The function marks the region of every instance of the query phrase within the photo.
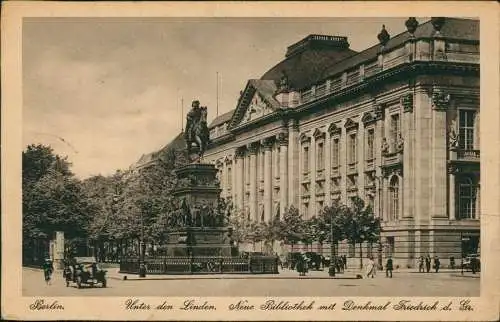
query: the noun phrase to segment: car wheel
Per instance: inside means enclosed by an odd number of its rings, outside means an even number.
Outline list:
[[[80,288],[81,288],[82,283],[82,279],[81,276],[78,276],[77,279],[77,287]]]

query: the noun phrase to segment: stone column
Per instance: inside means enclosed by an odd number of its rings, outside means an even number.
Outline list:
[[[289,195],[288,186],[289,185],[288,178],[288,145],[289,141],[288,137],[288,133],[283,132],[278,135],[278,143],[280,147],[280,156],[279,154],[280,162],[280,175],[279,173],[280,179],[280,216],[283,216],[288,205],[288,193]]]
[[[272,173],[272,153],[273,139],[270,138],[263,140],[263,145],[265,153],[264,162],[264,218],[266,222],[269,222],[272,217],[272,207],[273,189],[272,184],[273,180]]]
[[[249,201],[249,205],[250,217],[257,221],[258,221],[257,193],[257,161],[256,161],[259,144],[256,141],[248,146],[248,150],[250,154],[250,175],[249,182],[250,188]]]
[[[316,179],[317,175],[316,173],[317,167],[316,163],[317,155],[317,145],[316,138],[311,134],[311,141],[309,149],[309,153],[310,155],[309,160],[310,160],[309,164],[310,170],[309,169],[310,187],[310,193],[309,210],[306,219],[313,218],[311,217],[316,216],[317,205],[316,204]]]
[[[245,147],[240,147],[235,150],[236,162],[236,177],[235,196],[236,194],[235,203],[236,206],[239,211],[244,211],[244,168]]]
[[[290,174],[288,177],[288,186],[289,190],[288,197],[288,206],[292,205],[300,209],[299,198],[299,180],[301,173],[299,173],[299,144],[298,140],[299,130],[298,121],[291,119],[288,126],[289,132],[288,159],[288,173]]]
[[[449,104],[449,95],[439,91],[434,90],[432,97],[432,139],[431,152],[432,150],[431,164],[432,184],[431,182],[432,192],[431,205],[432,209],[431,215],[436,218],[441,217],[447,217],[447,207],[446,203],[447,185],[447,146],[446,142],[447,134],[446,111]]]
[[[358,193],[359,197],[365,200],[365,166],[366,162],[365,157],[365,130],[364,123],[360,121],[357,133],[357,159],[358,179],[357,177]]]
[[[331,163],[332,153],[331,148],[332,150],[331,143],[332,139],[330,131],[325,132],[324,152],[324,156],[325,164],[324,162],[325,180],[324,184],[325,200],[325,205],[331,206]]]
[[[341,186],[340,191],[341,189],[341,202],[347,205],[347,184],[348,180],[347,173],[347,132],[344,126],[341,126],[341,137],[339,147],[340,152],[339,153],[340,157],[339,158],[339,169],[342,179]]]
[[[237,175],[236,162],[236,155],[233,156],[231,163],[231,174],[232,180],[231,185],[232,199],[233,205],[236,205],[236,194],[237,188],[236,179]]]

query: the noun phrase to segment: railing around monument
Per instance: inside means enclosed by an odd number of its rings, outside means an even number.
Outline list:
[[[147,274],[208,274],[278,274],[278,258],[275,256],[252,256],[247,258],[241,257],[203,256],[191,257],[187,256],[177,257],[165,257],[147,258],[145,259]],[[120,265],[120,273],[139,274],[139,258],[135,257],[122,258]]]

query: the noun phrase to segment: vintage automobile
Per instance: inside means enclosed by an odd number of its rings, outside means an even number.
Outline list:
[[[63,274],[64,279],[65,278],[67,287],[72,283],[76,283],[78,288],[81,288],[84,283],[92,287],[96,284],[101,284],[102,287],[106,287],[107,283],[106,278],[106,272],[108,271],[102,269],[93,257],[75,257],[67,262],[64,269]]]
[[[478,254],[469,254],[463,258],[463,261],[462,266],[464,270],[468,270],[475,271],[480,271],[481,264],[480,261],[480,255]],[[473,270],[473,266],[474,266],[474,270]]]

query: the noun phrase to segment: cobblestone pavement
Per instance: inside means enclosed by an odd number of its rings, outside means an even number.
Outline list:
[[[107,288],[98,287],[77,289],[75,285],[66,286],[61,272],[56,272],[53,277],[52,285],[45,285],[42,270],[23,268],[23,296],[180,296],[184,297],[189,296],[316,296],[320,297],[327,296],[445,296],[468,297],[480,296],[480,278],[475,278],[469,273],[464,277],[460,276],[460,272],[424,273],[418,273],[407,271],[395,272],[392,279],[386,278],[384,273],[380,272],[375,278],[365,279],[342,278],[336,279],[327,279],[327,272],[314,272],[305,277],[299,277],[297,273],[286,271],[277,276],[254,276],[244,279],[241,275],[228,278],[216,278],[174,279],[120,280],[120,276],[115,272],[111,272]],[[345,276],[351,277],[356,275],[348,272]]]

